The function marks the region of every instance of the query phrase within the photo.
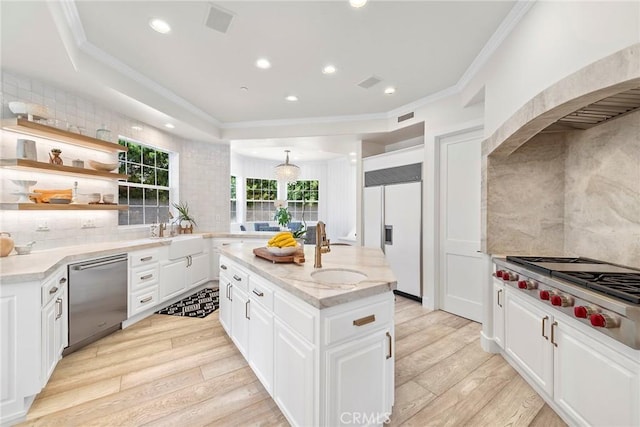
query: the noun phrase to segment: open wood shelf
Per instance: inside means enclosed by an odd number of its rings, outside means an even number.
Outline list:
[[[111,153],[124,152],[128,151],[127,147],[122,146],[118,144],[71,132],[27,120],[28,119],[15,118],[11,119],[6,119],[2,121],[2,129],[13,131],[23,134],[45,138],[69,144],[98,150]]]
[[[126,180],[128,175],[82,168],[60,165],[55,165],[47,163],[24,159],[0,159],[0,167],[5,168],[21,170],[35,170],[50,173],[85,177],[118,180]]]
[[[0,209],[3,210],[77,210],[128,210],[128,205],[91,204],[59,204],[37,203],[0,203]]]

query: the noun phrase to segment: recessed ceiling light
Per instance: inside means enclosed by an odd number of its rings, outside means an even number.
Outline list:
[[[166,34],[170,32],[171,28],[169,24],[165,21],[161,19],[156,18],[152,18],[149,22],[150,27],[154,30],[162,34]]]
[[[325,74],[334,74],[336,71],[336,67],[333,65],[329,64],[324,67],[322,71],[324,75]]]
[[[387,87],[384,91],[384,93],[388,95],[393,94],[397,91],[396,90],[394,87]]]
[[[261,58],[256,61],[256,66],[259,68],[263,69],[267,69],[271,67],[271,66],[270,62],[266,59],[265,58]]]
[[[285,98],[288,101],[293,102],[298,101],[298,97],[294,95],[290,95]]]
[[[355,152],[350,152],[349,155],[352,156],[356,156],[357,153]]]
[[[170,129],[174,129],[175,127],[176,126],[171,123],[166,123],[165,126],[166,127]]]
[[[133,130],[137,131],[141,131],[144,129],[141,126],[135,125],[130,128]]]
[[[349,0],[350,5],[355,8],[360,8],[364,6],[367,2],[367,0]]]

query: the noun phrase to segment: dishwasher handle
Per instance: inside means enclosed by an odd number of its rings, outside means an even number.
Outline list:
[[[112,264],[121,262],[125,262],[127,260],[127,256],[125,255],[123,256],[119,256],[117,257],[104,259],[89,263],[79,264],[72,266],[72,269],[76,271],[80,271]]]

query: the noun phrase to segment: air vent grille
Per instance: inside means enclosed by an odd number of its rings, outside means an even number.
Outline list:
[[[211,5],[209,11],[209,13],[205,22],[206,26],[212,29],[225,34],[228,30],[233,18],[233,14],[218,7]]]
[[[414,112],[410,112],[410,113],[405,114],[398,117],[397,120],[398,123],[414,118]]]
[[[579,129],[587,129],[613,119],[635,111],[640,108],[640,88],[635,88],[606,98],[586,106],[560,119],[553,124],[546,128],[543,132],[548,133]]]
[[[366,89],[368,89],[377,84],[381,82],[383,80],[380,78],[375,76],[371,76],[364,80],[359,83],[358,84],[359,87]]]
[[[422,180],[422,163],[418,163],[401,166],[377,170],[365,172],[365,187],[371,187],[411,182],[418,182]]]

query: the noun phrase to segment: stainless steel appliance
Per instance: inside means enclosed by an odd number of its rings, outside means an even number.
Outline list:
[[[600,332],[634,349],[640,349],[640,270],[611,264],[602,261],[584,258],[506,256],[506,260],[496,259],[496,270],[494,274],[506,284],[542,301]]]
[[[69,287],[69,347],[65,350],[64,355],[70,353],[116,330],[121,328],[121,322],[127,319],[127,253],[106,257],[69,265],[68,269]]]

